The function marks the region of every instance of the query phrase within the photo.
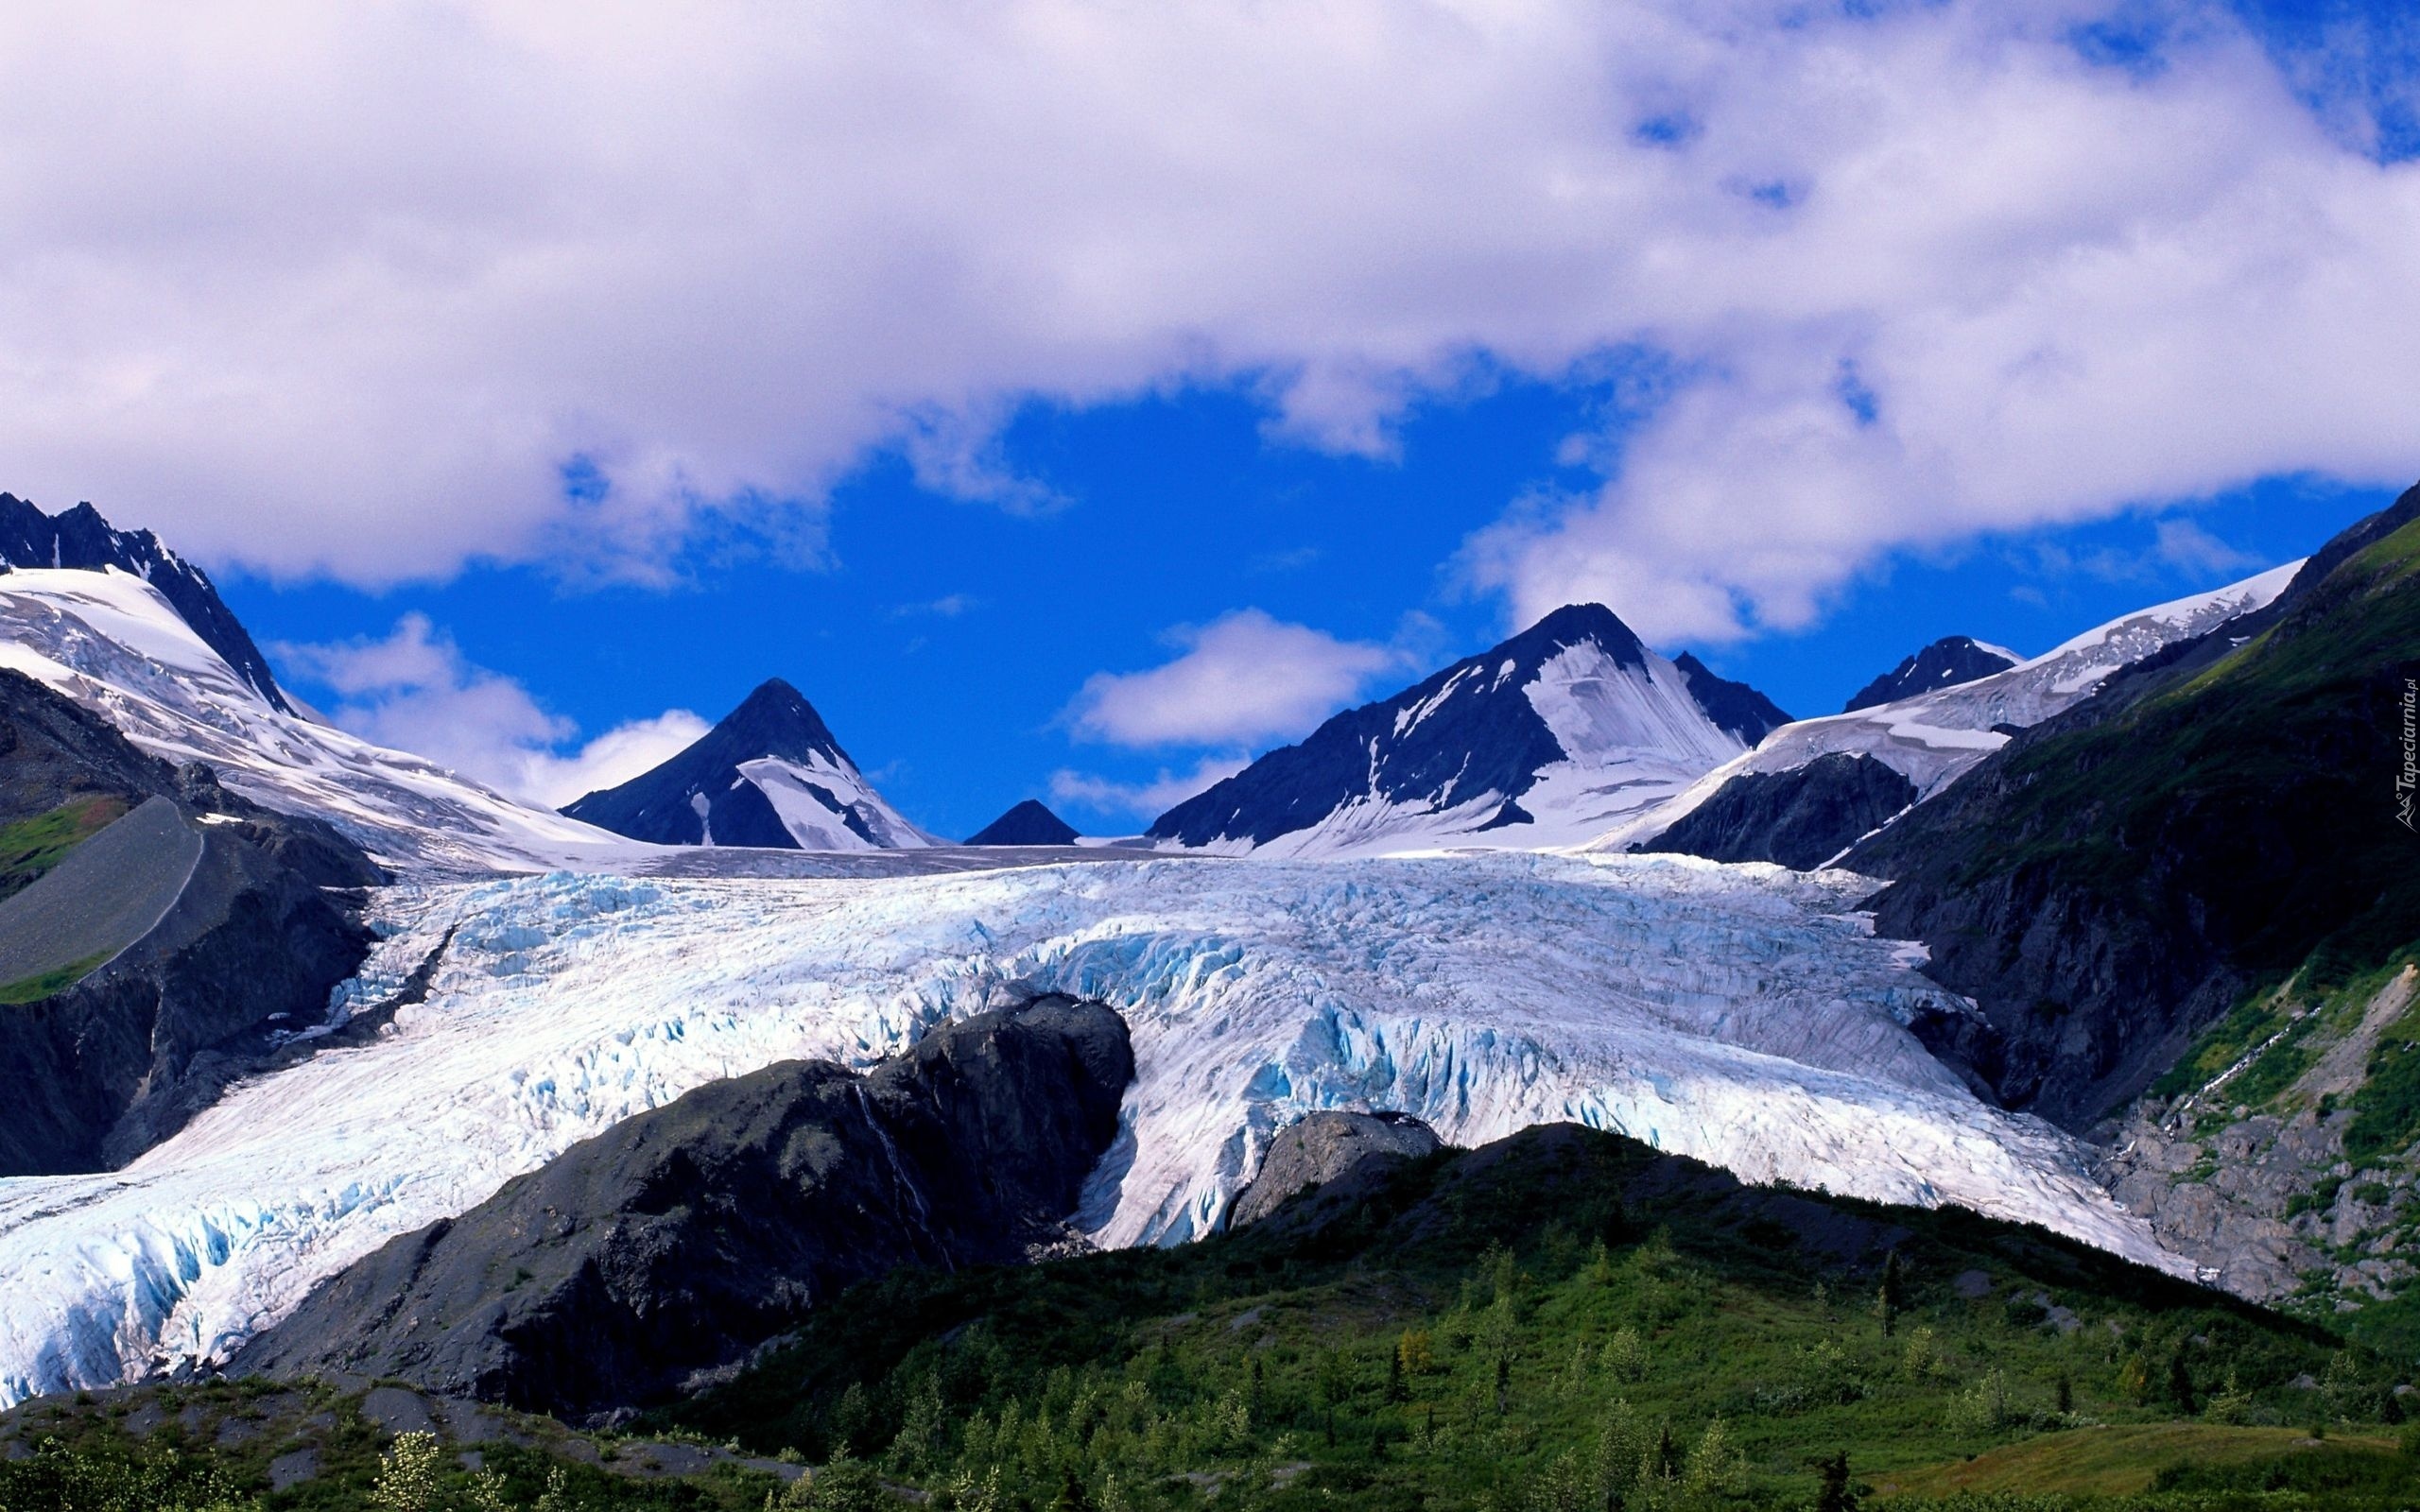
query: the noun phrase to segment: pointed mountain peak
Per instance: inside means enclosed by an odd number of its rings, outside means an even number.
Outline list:
[[[272,708],[290,714],[296,711],[278,686],[263,654],[219,595],[207,575],[165,547],[151,530],[118,531],[87,501],[53,516],[14,494],[0,492],[0,568],[67,569],[98,572],[113,566],[142,578],[158,591],[183,622]]]
[[[1788,716],[1754,690],[1715,677],[1699,663],[1679,666],[1650,650],[1609,607],[1586,603],[1563,606],[1488,651],[1456,662],[1387,698],[1336,714],[1298,745],[1280,747],[1158,817],[1148,832],[1153,839],[1191,847],[1250,848],[1283,841],[1300,854],[1414,843],[1559,844],[1592,838],[1621,815],[1668,795],[1747,747]]]
[[[1851,713],[1981,679],[2015,665],[2019,660],[2014,654],[1959,634],[1939,639],[1904,660],[1893,671],[1875,679],[1847,702],[1842,713]]]
[[[905,818],[876,793],[805,697],[783,679],[766,680],[701,738],[660,765],[616,787],[588,794],[562,812],[626,836],[660,844],[849,850],[918,847],[939,843]]]
[[[1643,665],[1645,648],[1642,642],[1613,610],[1599,602],[1566,605],[1552,611],[1489,653],[1542,661],[1565,648],[1590,643],[1599,645],[1620,665]]]
[[[801,761],[819,754],[855,767],[818,712],[793,685],[777,677],[760,683],[700,742],[700,746],[712,745],[732,763],[764,757]]]
[[[1016,804],[964,843],[971,846],[1064,846],[1074,844],[1079,833],[1041,802],[1030,798]]]

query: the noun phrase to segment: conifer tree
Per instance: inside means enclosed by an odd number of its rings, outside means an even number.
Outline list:
[[[1897,1314],[1904,1308],[1906,1289],[1904,1268],[1895,1248],[1887,1255],[1876,1295],[1876,1311],[1881,1322],[1884,1337],[1892,1336]]]
[[[2196,1395],[2187,1359],[2181,1345],[2170,1356],[2168,1373],[2168,1394],[2178,1410],[2187,1415],[2193,1415],[2198,1411]]]
[[[1812,1512],[1857,1512],[1858,1499],[1851,1484],[1848,1458],[1843,1451],[1815,1463],[1819,1477],[1818,1494]]]

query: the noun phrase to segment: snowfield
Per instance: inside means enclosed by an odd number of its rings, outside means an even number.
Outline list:
[[[426,1003],[403,1008],[374,1045],[334,1052],[233,1091],[179,1135],[116,1174],[0,1180],[0,1403],[224,1355],[294,1307],[312,1284],[393,1236],[469,1207],[579,1140],[705,1082],[799,1056],[869,1061],[1025,984],[1105,998],[1129,1018],[1139,1063],[1119,1140],[1093,1179],[1079,1222],[1101,1245],[1181,1242],[1214,1228],[1277,1128],[1313,1108],[1401,1108],[1468,1145],[1543,1121],[1573,1119],[1727,1165],[1751,1180],[1782,1179],[1877,1199],[1954,1203],[2044,1225],[2174,1272],[2187,1271],[2091,1182],[2064,1135],[1978,1103],[1902,1027],[1912,1009],[1945,1001],[1908,946],[1876,940],[1850,906],[1870,882],[1664,857],[1564,858],[1506,853],[1322,863],[1170,859],[841,879],[623,878],[569,874],[389,888],[377,904],[384,939],[336,1014],[383,998],[452,933]]]

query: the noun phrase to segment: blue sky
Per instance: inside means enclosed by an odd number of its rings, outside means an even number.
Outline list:
[[[1073,413],[1034,411],[1009,428],[1006,458],[1064,497],[1050,509],[1011,514],[922,490],[896,457],[874,462],[836,492],[827,562],[805,570],[757,551],[699,564],[681,587],[563,585],[544,565],[473,568],[446,582],[371,594],[327,583],[281,589],[252,577],[228,585],[237,610],[265,641],[382,640],[402,612],[418,611],[451,632],[466,661],[514,678],[588,732],[682,704],[712,720],[769,675],[800,685],[890,798],[920,822],[952,836],[969,833],[1023,796],[1043,796],[1099,833],[1133,827],[1145,810],[1052,794],[1052,775],[1072,770],[1137,788],[1221,754],[1265,748],[1274,738],[1125,747],[1081,735],[1067,717],[1090,675],[1145,670],[1171,660],[1170,627],[1209,622],[1244,605],[1354,641],[1403,646],[1405,661],[1361,683],[1374,696],[1503,635],[1504,606],[1461,585],[1450,566],[1464,539],[1506,500],[1557,477],[1555,446],[1590,406],[1587,395],[1526,384],[1425,412],[1406,428],[1400,457],[1376,461],[1267,443],[1249,395],[1210,391]],[[2307,552],[2392,494],[2303,478],[2268,481],[2177,510],[2131,514],[2072,529],[1993,537],[1876,563],[1807,630],[1698,648],[1720,671],[1760,686],[1793,713],[1832,713],[1868,679],[1932,637],[1965,632],[2030,654],[2128,610],[2222,583]],[[2157,521],[2189,521],[2206,550],[2162,556]]]
[[[1800,713],[1824,712],[1925,640],[1958,631],[2033,651],[2112,615],[2302,554],[2420,475],[2420,23],[2402,6],[2265,0],[1325,0],[1308,7],[883,0],[596,13],[483,0],[396,7],[33,15],[0,42],[0,128],[17,165],[0,217],[0,440],[14,490],[52,507],[86,498],[210,564],[290,680],[343,722],[530,797],[559,799],[665,755],[769,675],[796,681],[907,813],[955,834],[1037,793],[1095,832],[1118,832],[1249,755],[1577,598],[1606,601],[1658,646],[1694,650]]]

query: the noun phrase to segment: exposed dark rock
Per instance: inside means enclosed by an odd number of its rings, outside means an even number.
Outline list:
[[[2003,1100],[2074,1128],[2091,1127],[2177,1060],[2200,1030],[2255,988],[2308,967],[2321,980],[2377,965],[2420,935],[2420,851],[2396,815],[2402,699],[2420,637],[2420,488],[2316,555],[2274,605],[2121,671],[2093,697],[2019,735],[1945,791],[1855,850],[1845,865],[1893,881],[1875,900],[1879,933],[1926,942],[1934,978],[1979,1002],[1982,1018],[1936,1018],[1914,1025],[1934,1050]]]
[[[1760,692],[1746,683],[1719,677],[1691,653],[1683,652],[1673,663],[1685,677],[1691,696],[1710,720],[1753,749],[1771,730],[1791,721],[1791,716]]]
[[[290,1318],[253,1342],[236,1361],[241,1372],[282,1376],[340,1370],[560,1415],[589,1416],[664,1398],[688,1378],[738,1361],[838,1290],[905,1263],[943,1268],[1022,1262],[1035,1247],[1062,1242],[1086,1177],[1114,1138],[1132,1060],[1123,1022],[1105,1005],[1047,997],[946,1025],[862,1077],[833,1062],[790,1062],[703,1088],[580,1143],[459,1217],[399,1238],[317,1288]]]
[[[969,846],[1063,846],[1075,844],[1079,833],[1039,800],[1028,799],[1021,801],[965,842]]]
[[[222,789],[204,768],[174,768],[137,750],[107,724],[31,679],[0,670],[0,820],[24,819],[83,798],[110,797],[135,808],[152,798],[174,803],[184,833],[199,832],[200,854],[159,922],[108,964],[54,996],[0,1009],[0,1083],[10,1091],[9,1117],[0,1121],[0,1176],[104,1169],[121,1163],[175,1129],[235,1078],[259,1065],[259,1049],[325,1017],[330,990],[356,970],[370,941],[345,891],[384,880],[371,860],[323,823],[274,814]]]
[[[1972,681],[2017,664],[2014,659],[1964,636],[1949,636],[1932,643],[1912,656],[1905,659],[1891,672],[1876,678],[1847,701],[1843,713],[1885,704],[1920,694]]]
[[[189,627],[275,709],[295,712],[276,683],[265,658],[202,570],[165,548],[151,531],[117,531],[87,502],[53,517],[12,494],[0,493],[0,563],[20,568],[62,568],[98,571],[113,566],[145,578],[160,592]]]
[[[1254,1180],[1235,1199],[1228,1215],[1229,1227],[1241,1228],[1264,1218],[1298,1192],[1336,1180],[1366,1160],[1389,1161],[1424,1157],[1443,1147],[1433,1130],[1422,1121],[1398,1112],[1367,1113],[1321,1109],[1276,1132]]]
[[[1430,1244],[1450,1245],[1471,1230],[1473,1214],[1486,1214],[1485,1225],[1500,1231],[1560,1211],[1558,1221],[1578,1226],[1580,1238],[1610,1217],[1614,1243],[1640,1237],[1634,1219],[1670,1226],[1676,1243],[1747,1239],[1762,1249],[1798,1256],[1831,1268],[1871,1269],[1915,1236],[1901,1221],[1907,1210],[1744,1183],[1727,1171],[1572,1124],[1531,1126],[1498,1141],[1414,1168],[1402,1159],[1365,1158],[1251,1226],[1250,1234],[1270,1240],[1310,1239],[1348,1249],[1357,1235],[1377,1235],[1390,1250],[1411,1251]],[[1618,1181],[1620,1208],[1612,1213],[1582,1194],[1600,1191],[1609,1177]],[[1946,1222],[1980,1229],[2010,1228],[1951,1209],[1942,1211]],[[2098,1255],[2095,1261],[2115,1267],[2124,1263]],[[2084,1246],[2052,1242],[2089,1254]]]
[[[1918,793],[1908,779],[1876,758],[1835,751],[1793,770],[1735,775],[1683,818],[1655,838],[1632,845],[1633,851],[1679,852],[1724,862],[1767,861],[1805,871],[1824,864],[1914,803]]]

